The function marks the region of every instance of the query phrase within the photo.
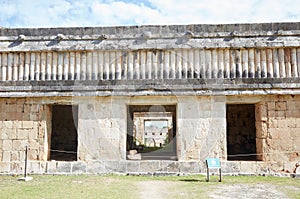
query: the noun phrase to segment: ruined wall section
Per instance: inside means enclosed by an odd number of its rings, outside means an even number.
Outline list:
[[[0,99],[0,111],[1,109],[0,118],[0,163],[1,171],[20,171],[24,167],[23,163],[25,158],[25,146],[28,146],[28,160],[37,161],[46,161],[48,153],[47,134],[47,122],[51,122],[49,106],[40,104],[33,103],[26,99],[20,99],[8,98],[6,99]]]

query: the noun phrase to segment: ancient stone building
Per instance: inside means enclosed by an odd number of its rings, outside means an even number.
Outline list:
[[[13,29],[0,28],[0,173],[21,173],[24,169],[24,154],[25,146],[29,147],[29,158],[28,171],[36,173],[95,173],[118,172],[205,172],[204,160],[209,157],[217,157],[221,159],[223,172],[258,173],[279,172],[283,170],[293,171],[295,163],[300,162],[300,23],[270,23],[262,24],[192,25],[70,28]]]

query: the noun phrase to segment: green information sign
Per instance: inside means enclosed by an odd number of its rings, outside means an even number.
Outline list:
[[[207,181],[209,181],[210,180],[209,175],[209,169],[218,169],[219,171],[219,182],[221,182],[221,168],[220,159],[218,158],[208,158],[206,159],[207,173]]]
[[[207,167],[210,168],[221,168],[220,162],[219,158],[207,158],[206,162],[207,160]]]

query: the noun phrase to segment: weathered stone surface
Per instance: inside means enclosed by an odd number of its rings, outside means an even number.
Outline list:
[[[13,147],[12,140],[3,140],[3,143],[2,148],[3,146],[2,150],[7,151],[11,151]]]
[[[179,173],[180,171],[179,162],[177,161],[170,161],[164,160],[166,161],[161,161],[161,171],[164,172],[170,172]]]
[[[179,162],[179,164],[180,172],[185,173],[199,173],[200,171],[200,169],[199,162]]]
[[[127,164],[127,172],[139,172],[140,170],[140,162],[138,161],[128,161]]]
[[[105,172],[108,173],[118,172],[119,171],[119,167],[120,163],[119,161],[104,161],[105,168]]]
[[[224,173],[236,173],[240,172],[241,163],[236,161],[232,161],[224,162],[222,160],[221,165],[223,174]]]
[[[3,173],[10,173],[11,171],[10,166],[10,162],[0,162],[0,172]]]
[[[88,162],[87,167],[87,171],[88,173],[97,174],[102,173],[106,173],[105,164],[103,161],[90,161],[92,162]]]
[[[73,162],[72,165],[72,169],[71,173],[76,173],[74,174],[82,173],[86,173],[87,171],[87,163],[83,162]]]
[[[56,172],[59,173],[70,173],[71,171],[71,167],[72,163],[70,162],[57,162],[57,168]]]
[[[141,161],[140,163],[140,167],[139,172],[155,172],[160,171],[161,167],[161,163],[160,165],[161,161],[159,160],[155,160],[157,161],[153,160],[154,161],[149,160],[147,162],[147,160],[145,161]]]
[[[57,162],[55,161],[48,161],[46,164],[46,173],[56,173],[57,169]]]

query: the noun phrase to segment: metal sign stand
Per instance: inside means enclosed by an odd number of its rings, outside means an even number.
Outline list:
[[[209,169],[218,169],[219,171],[219,182],[223,181],[222,180],[221,175],[221,166],[219,158],[208,158],[206,159],[207,173],[207,177],[206,181],[208,182],[210,180]]]
[[[26,146],[25,151],[25,164],[24,173],[24,177],[17,179],[20,181],[29,181],[33,179],[32,177],[28,177],[27,174],[27,163],[28,157],[27,159],[28,155],[28,146]]]

